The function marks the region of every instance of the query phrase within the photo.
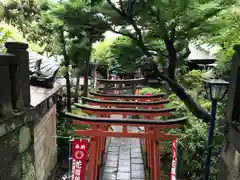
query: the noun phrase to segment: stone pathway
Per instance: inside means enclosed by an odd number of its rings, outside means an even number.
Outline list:
[[[105,164],[103,176],[102,180],[143,180],[145,179],[144,168],[143,160],[141,152],[140,141],[139,139],[135,138],[111,138],[107,154],[106,162]],[[114,126],[112,130],[117,131],[121,130],[121,128],[116,126]],[[137,128],[132,127],[127,131],[137,131]]]

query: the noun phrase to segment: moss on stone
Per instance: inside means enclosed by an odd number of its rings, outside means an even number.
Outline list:
[[[28,148],[31,141],[31,139],[30,128],[28,126],[24,126],[20,129],[19,136],[19,153],[21,153],[27,150],[27,148]]]
[[[21,160],[20,156],[16,158],[12,164],[11,171],[12,169],[11,174],[12,179],[16,179],[17,180],[21,178],[22,172],[21,164]]]
[[[26,174],[28,172],[29,164],[30,166],[33,162],[33,154],[29,151],[27,151],[23,153],[22,156],[22,170],[23,174]]]
[[[24,174],[23,175],[21,180],[36,180],[36,173],[33,163],[29,163],[24,165],[26,168],[27,166],[27,172]]]

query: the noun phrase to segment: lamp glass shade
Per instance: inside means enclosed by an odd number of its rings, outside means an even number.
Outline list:
[[[221,80],[219,79],[215,80],[216,79],[212,80],[205,81],[205,87],[207,95],[210,100],[218,100],[216,101],[222,100],[227,92],[229,84],[227,81]]]

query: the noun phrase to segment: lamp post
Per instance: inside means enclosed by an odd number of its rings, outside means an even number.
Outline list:
[[[212,146],[214,129],[215,123],[217,106],[217,102],[223,99],[225,96],[227,92],[229,84],[228,82],[223,80],[217,79],[211,79],[213,80],[208,80],[204,81],[205,88],[208,99],[211,100],[211,114],[212,118],[210,122],[210,125],[208,135],[208,143],[207,156],[205,168],[205,173],[204,180],[208,180],[210,168],[212,151]]]

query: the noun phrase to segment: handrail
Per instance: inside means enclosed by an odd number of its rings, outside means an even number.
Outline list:
[[[134,124],[145,125],[143,124],[152,125],[158,125],[181,124],[185,124],[187,121],[188,117],[183,117],[174,119],[164,120],[157,120],[151,119],[153,120],[135,119],[120,119],[110,118],[106,118],[100,117],[102,118],[91,117],[87,117],[78,115],[71,113],[67,112],[63,114],[63,116],[68,118],[72,118],[75,120],[90,122],[108,123],[121,124]]]
[[[112,90],[131,90],[132,89],[131,85],[130,87],[128,86],[126,87],[110,87],[106,88],[100,87],[97,89],[102,90],[109,90],[107,91]],[[140,89],[140,87],[136,87],[136,89]]]
[[[148,95],[150,96],[142,95],[128,95],[112,94],[105,94],[98,92],[89,92],[90,95],[98,96],[103,97],[113,97],[113,98],[117,97],[122,98],[137,98],[135,99],[140,98],[147,99],[164,97],[166,94],[163,93],[155,95]]]
[[[131,79],[117,80],[101,79],[97,79],[98,82],[102,84],[145,84],[147,82],[145,78],[141,78],[137,79]]]
[[[14,65],[18,65],[19,63],[16,58],[17,57],[13,54],[7,53],[0,53],[0,58],[1,56],[0,61],[0,66],[5,66]]]
[[[125,112],[142,113],[155,113],[168,112],[172,111],[176,109],[176,107],[167,108],[161,109],[144,109],[128,108],[104,108],[92,107],[84,105],[77,103],[74,104],[74,105],[79,108],[83,109],[97,112],[98,111],[113,112],[113,111],[116,112]]]
[[[86,97],[83,97],[81,98],[87,102],[92,102],[102,104],[117,104],[121,105],[122,104],[137,105],[157,105],[162,104],[169,103],[169,100],[152,101],[147,102],[135,101],[114,101],[102,100],[94,99]]]

